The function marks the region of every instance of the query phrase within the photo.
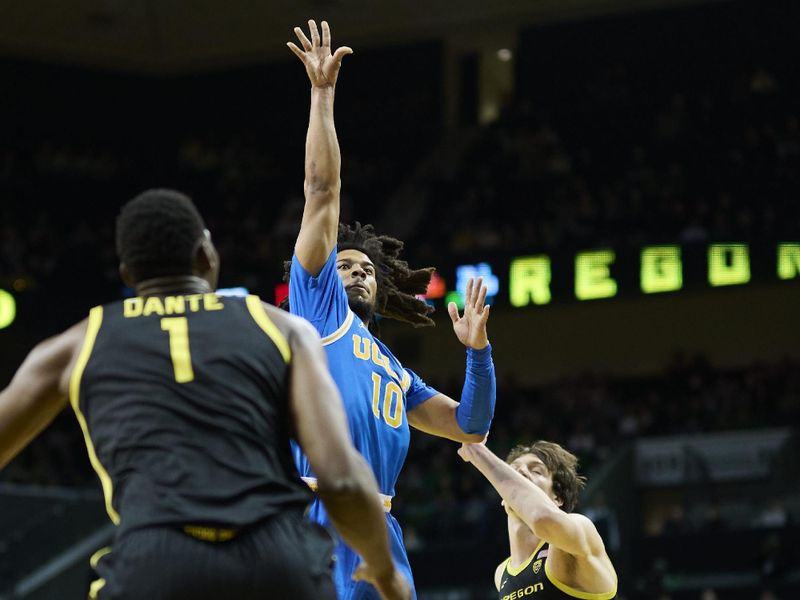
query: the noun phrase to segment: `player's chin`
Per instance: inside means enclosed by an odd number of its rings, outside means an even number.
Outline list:
[[[348,302],[351,310],[364,321],[370,321],[374,313],[374,305],[369,299],[365,298],[360,294],[356,292],[357,293],[348,293]]]

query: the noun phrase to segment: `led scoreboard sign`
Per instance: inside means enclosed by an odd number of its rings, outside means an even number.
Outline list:
[[[444,269],[434,273],[424,298],[432,305],[435,301],[454,302],[462,307],[467,281],[472,277],[482,277],[487,287],[487,303],[496,303],[498,298],[514,307],[540,306],[563,300],[581,301],[610,298],[626,293],[653,294],[676,292],[702,284],[713,287],[742,285],[757,282],[800,280],[800,241],[772,244],[718,243],[707,245],[650,245],[637,250],[597,249],[566,255],[559,253],[512,257],[505,260],[480,260],[473,264],[463,264],[455,267],[455,286],[451,288],[441,274],[450,270]],[[9,292],[0,288],[0,330],[8,328],[16,321],[18,314],[17,299]],[[218,289],[219,295],[245,295],[249,292],[244,288]],[[287,295],[288,285],[276,285],[276,304]]]
[[[704,246],[654,245],[644,247],[637,251],[617,251],[613,249],[601,249],[578,252],[569,256],[541,254],[514,257],[502,263],[503,267],[494,271],[488,261],[456,267],[455,290],[447,292],[443,279],[436,274],[425,296],[430,302],[439,298],[460,304],[468,278],[482,276],[487,285],[490,302],[500,295],[504,274],[507,283],[508,301],[512,306],[546,305],[555,299],[562,300],[568,299],[581,301],[615,297],[622,292],[653,294],[679,291],[702,283],[712,287],[742,285],[757,281],[800,279],[800,243],[782,243],[770,246],[735,243],[716,243]]]

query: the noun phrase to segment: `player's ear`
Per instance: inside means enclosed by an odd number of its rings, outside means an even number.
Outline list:
[[[125,263],[120,263],[119,268],[119,273],[122,281],[128,288],[135,289],[136,283],[128,267]]]
[[[207,230],[204,230],[204,235],[197,243],[192,261],[192,268],[195,275],[203,276],[212,268],[214,260],[211,250],[210,238]]]
[[[204,229],[204,234],[198,245],[193,258],[193,270],[194,274],[209,280],[213,280],[212,287],[216,287],[216,280],[219,268],[219,256],[211,239],[210,232]]]

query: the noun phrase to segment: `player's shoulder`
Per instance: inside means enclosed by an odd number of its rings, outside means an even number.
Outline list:
[[[47,386],[66,395],[68,391],[71,374],[85,344],[90,324],[89,319],[84,319],[58,334],[50,337],[38,343],[30,352],[18,371],[15,380],[25,387],[33,389],[39,386]],[[93,323],[95,336],[100,322],[95,319]]]
[[[37,344],[34,350],[46,354],[75,354],[80,351],[83,346],[87,334],[89,330],[90,318],[87,317],[76,323],[60,333],[50,337]],[[99,328],[100,322],[96,317],[90,320],[96,333]]]

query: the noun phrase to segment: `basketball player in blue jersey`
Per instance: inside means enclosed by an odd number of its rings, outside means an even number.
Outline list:
[[[329,25],[323,21],[321,37],[314,21],[309,21],[310,41],[299,27],[294,29],[303,49],[291,43],[287,44],[304,64],[311,83],[311,108],[306,147],[304,213],[289,271],[289,305],[291,312],[310,320],[322,337],[332,373],[342,395],[354,445],[371,465],[383,496],[393,556],[398,568],[413,582],[399,526],[390,513],[395,483],[407,454],[410,425],[425,432],[460,442],[480,442],[488,432],[495,405],[495,375],[486,328],[490,307],[485,306],[486,288],[480,279],[468,282],[463,316],[453,303],[448,308],[456,335],[467,348],[466,378],[459,403],[425,384],[419,376],[405,367],[373,333],[375,315],[408,322],[416,326],[432,324],[429,305],[415,297],[426,290],[433,269],[412,270],[399,256],[403,243],[395,239],[376,235],[371,225],[339,226],[340,156],[333,118],[334,93],[341,60],[353,50],[344,46],[332,53]],[[361,577],[359,555],[340,541],[336,550],[335,578],[339,599],[376,599],[376,589]],[[297,467],[313,489],[316,477],[302,453],[296,448]],[[330,520],[319,501],[311,506],[311,519],[328,526]]]
[[[538,441],[528,446],[520,445],[513,449],[504,462],[482,444],[466,444],[457,452],[465,461],[470,462],[484,475],[502,498],[508,517],[510,557],[500,564],[494,575],[499,600],[523,599],[529,596],[538,600],[567,600],[574,598],[589,600],[610,600],[616,597],[617,576],[597,529],[587,517],[573,512],[586,479],[577,474],[577,458],[558,444],[545,441]]]
[[[101,481],[109,516],[116,526],[112,547],[96,553],[91,563],[101,577],[91,584],[89,598],[100,600],[262,600],[266,598],[332,600],[336,597],[330,569],[333,545],[328,535],[304,518],[311,494],[296,472],[289,441],[294,434],[320,474],[319,492],[342,536],[366,555],[368,573],[386,600],[406,600],[411,593],[391,554],[383,508],[371,469],[350,442],[344,411],[317,334],[307,322],[262,302],[255,296],[236,298],[215,295],[220,260],[199,213],[189,198],[173,190],[149,190],[125,204],[116,223],[121,275],[137,296],[92,309],[88,318],[34,348],[0,396],[0,470],[70,402],[83,431],[89,457]]]

